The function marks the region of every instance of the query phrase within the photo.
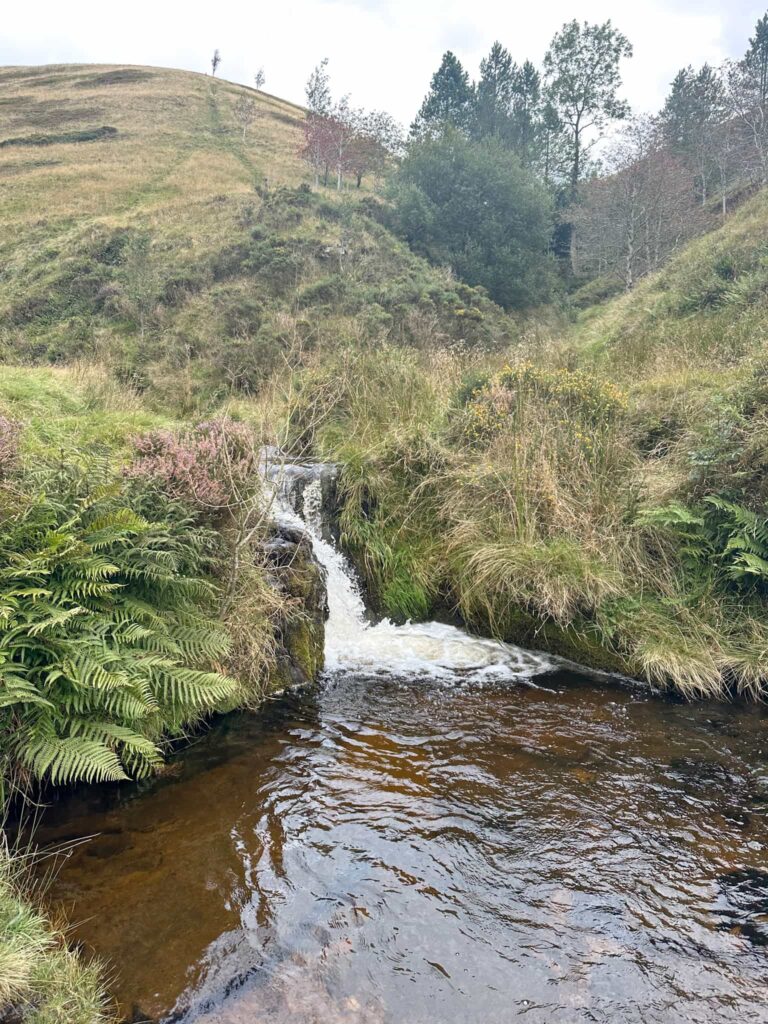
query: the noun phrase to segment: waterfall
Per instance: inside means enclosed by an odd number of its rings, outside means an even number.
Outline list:
[[[424,677],[447,681],[504,679],[522,681],[555,668],[555,659],[494,640],[474,636],[455,626],[439,622],[395,624],[388,619],[370,623],[353,567],[333,540],[327,518],[326,496],[331,485],[335,487],[337,467],[314,464],[282,466],[266,474],[274,489],[277,521],[287,526],[304,530],[310,537],[316,558],[326,570],[329,617],[326,624],[325,662],[327,674],[346,673],[372,675]]]

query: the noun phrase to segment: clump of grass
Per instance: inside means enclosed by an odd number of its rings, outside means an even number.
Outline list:
[[[69,949],[64,931],[38,909],[40,897],[25,877],[23,860],[13,860],[5,843],[0,842],[0,1018],[18,1021],[22,1024],[109,1024],[114,1021],[102,983],[103,970],[97,962],[89,962]]]

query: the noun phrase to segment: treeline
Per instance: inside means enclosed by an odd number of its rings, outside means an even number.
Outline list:
[[[311,168],[316,185],[334,183],[339,190],[350,175],[359,189],[365,175],[382,172],[388,157],[400,151],[402,146],[402,128],[390,115],[383,111],[366,111],[352,106],[348,94],[335,103],[332,98],[327,57],[314,69],[306,85],[307,115],[304,125],[304,141],[301,154]]]
[[[609,20],[601,25],[570,21],[556,33],[539,68],[530,59],[518,64],[501,42],[495,42],[473,81],[455,53],[445,52],[405,143],[398,125],[387,114],[354,109],[347,98],[332,103],[326,60],[316,67],[307,85],[308,110],[303,153],[317,181],[341,188],[349,178],[359,187],[365,175],[382,172],[394,156],[400,158],[389,186],[388,222],[419,253],[450,268],[469,283],[485,287],[493,298],[507,308],[523,308],[551,299],[560,279],[572,287],[599,276],[629,289],[646,274],[659,268],[681,244],[710,224],[716,213],[726,214],[732,195],[768,182],[768,13],[759,21],[743,58],[717,68],[683,68],[675,78],[661,113],[634,117],[621,95],[621,62],[632,55],[631,43]],[[607,132],[623,122],[625,126],[607,149],[598,146]]]
[[[714,68],[706,64],[699,70],[686,66],[676,74],[662,110],[657,115],[632,118],[607,152],[600,171],[583,184],[576,218],[578,239],[573,259],[581,275],[611,275],[629,289],[644,275],[655,270],[687,240],[710,225],[717,216],[726,216],[733,199],[752,189],[768,184],[768,13],[758,21],[743,58]]]

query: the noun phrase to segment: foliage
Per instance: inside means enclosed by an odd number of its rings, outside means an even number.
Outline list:
[[[184,503],[189,507],[214,519],[240,502],[257,487],[258,455],[251,430],[244,424],[225,418],[200,423],[178,432],[159,430],[134,438],[135,457],[124,470],[126,478],[148,482],[169,497]]]
[[[551,207],[545,192],[530,173],[496,141],[475,143],[454,132],[447,132],[438,139],[427,139],[412,144],[399,170],[393,192],[396,207],[395,226],[412,247],[436,263],[446,263],[466,282],[486,288],[494,300],[506,307],[525,307],[545,301],[553,289],[548,248],[551,230]]]
[[[457,57],[451,51],[447,51],[442,58],[441,65],[432,77],[430,89],[411,128],[411,135],[416,138],[438,137],[447,130],[466,130],[469,126],[473,115],[474,99],[474,89],[470,83],[468,74]]]
[[[569,176],[572,199],[583,172],[584,137],[592,130],[599,132],[611,121],[627,117],[628,105],[617,96],[620,83],[620,60],[632,56],[632,48],[625,36],[608,21],[601,25],[581,24],[575,20],[565,24],[555,36],[544,59],[544,69],[547,93],[551,103],[570,135],[570,171]]]
[[[683,558],[700,572],[713,573],[722,581],[743,591],[756,590],[768,593],[768,518],[718,496],[708,495],[699,510],[691,509],[679,503],[644,510],[639,519],[642,523],[661,527],[674,535]]]
[[[544,369],[527,362],[504,368],[490,379],[475,386],[467,404],[464,431],[468,439],[475,441],[489,441],[513,422],[520,405],[527,395],[532,395],[549,409],[549,413],[556,417],[566,417],[578,432],[587,450],[593,446],[591,432],[613,422],[627,408],[627,397],[613,383],[582,370]],[[582,434],[579,428],[589,431]]]
[[[3,625],[0,648],[1,705],[0,716],[4,777],[18,782],[28,778],[49,779],[55,783],[117,779],[145,774],[158,763],[163,735],[177,734],[207,713],[237,700],[238,684],[209,668],[227,653],[227,639],[209,612],[212,586],[179,566],[203,565],[205,539],[189,523],[149,522],[130,508],[119,484],[110,483],[106,472],[92,465],[85,471],[73,468],[48,479],[48,488],[33,499],[24,499],[5,517],[0,534],[0,611]]]
[[[107,1024],[113,1020],[102,985],[100,965],[88,962],[67,947],[64,934],[35,907],[38,895],[29,885],[22,864],[14,863],[6,846],[0,843],[0,1018],[27,1024]]]

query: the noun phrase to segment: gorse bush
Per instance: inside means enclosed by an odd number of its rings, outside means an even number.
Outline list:
[[[466,403],[465,435],[471,440],[490,440],[513,423],[520,406],[531,397],[547,407],[547,415],[554,418],[568,417],[573,423],[597,429],[611,424],[627,409],[627,396],[614,384],[585,371],[561,369],[548,370],[526,362],[512,366],[506,366],[493,377],[478,381],[470,391],[463,389],[458,398]],[[591,443],[586,435],[581,434],[587,446]]]
[[[114,780],[144,775],[160,761],[163,736],[177,734],[211,710],[232,704],[237,699],[238,685],[210,667],[227,654],[228,640],[213,616],[211,584],[188,572],[197,557],[194,528],[146,520],[128,506],[121,486],[90,467],[90,484],[84,473],[69,472],[62,481],[51,480],[47,493],[25,500],[7,515],[0,530],[0,731],[4,779],[22,783],[30,779],[49,779],[53,782]]]

